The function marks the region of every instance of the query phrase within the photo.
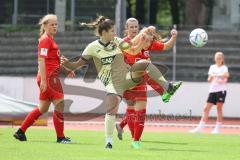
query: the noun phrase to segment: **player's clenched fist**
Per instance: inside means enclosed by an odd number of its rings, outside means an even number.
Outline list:
[[[60,64],[63,65],[67,64],[69,61],[67,58],[62,55],[60,59]]]
[[[171,35],[175,37],[176,37],[178,33],[176,29],[172,29],[171,31]]]

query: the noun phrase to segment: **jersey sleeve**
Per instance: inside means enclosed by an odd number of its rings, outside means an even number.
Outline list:
[[[91,59],[92,59],[94,50],[93,51],[94,47],[93,46],[89,44],[84,50],[81,57],[82,57],[83,60],[88,61]]]
[[[164,43],[157,41],[153,41],[150,47],[149,46],[149,51],[163,51],[164,47]]]
[[[118,47],[123,51],[124,51],[130,48],[131,45],[130,42],[128,42],[125,40],[118,37],[114,37],[114,43],[116,43],[117,47]]]
[[[51,47],[51,42],[49,38],[47,37],[44,38],[40,40],[39,39],[38,52],[38,57],[44,58],[48,57],[48,54]]]
[[[228,67],[224,65],[224,73],[227,73],[228,71]]]
[[[211,65],[208,72],[208,75],[212,75],[213,73],[213,65]]]

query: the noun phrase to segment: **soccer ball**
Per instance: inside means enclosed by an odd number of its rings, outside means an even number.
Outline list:
[[[200,28],[196,28],[198,29],[195,29],[191,32],[189,37],[190,43],[194,46],[200,48],[198,47],[202,47],[207,43],[208,39],[208,36],[206,31]]]

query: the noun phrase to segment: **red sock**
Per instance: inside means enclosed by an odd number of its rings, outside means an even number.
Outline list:
[[[147,83],[156,91],[161,95],[163,95],[164,90],[162,86],[161,86],[153,80],[152,79],[148,79]]]
[[[58,137],[60,138],[65,137],[63,131],[64,133],[64,120],[63,113],[59,112],[55,110],[54,109],[53,116],[53,121],[55,129],[57,136]]]
[[[135,110],[133,109],[129,110],[128,111],[128,119],[127,123],[133,139],[134,136],[134,125],[136,116],[135,115]]]
[[[136,115],[136,117],[134,125],[134,141],[139,141],[140,138],[142,134],[144,128],[144,124],[146,112],[146,109],[141,109],[143,110],[135,111]]]
[[[128,120],[127,115],[127,113],[126,113],[123,118],[119,124],[122,129],[126,126]]]
[[[34,109],[27,115],[27,116],[24,120],[20,128],[23,132],[26,132],[27,128],[28,128],[42,115],[38,107]]]
[[[134,113],[134,109],[128,109],[128,107],[127,107],[125,116],[124,116],[119,125],[120,125],[121,128],[123,128],[127,125],[128,121],[129,117],[128,119],[128,115],[132,113],[133,111]]]

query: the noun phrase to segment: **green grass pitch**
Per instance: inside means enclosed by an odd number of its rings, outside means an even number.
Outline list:
[[[113,150],[106,150],[104,147],[104,131],[88,131],[66,130],[65,134],[73,140],[73,144],[57,144],[55,141],[55,131],[47,129],[30,128],[27,133],[28,142],[20,142],[16,140],[12,136],[16,128],[0,128],[0,160],[27,160],[31,159],[38,160],[207,160],[205,159],[214,160],[240,160],[240,135],[220,135],[200,134],[178,133],[157,133],[145,132],[142,138],[141,147],[138,151],[131,148],[131,139],[129,133],[125,132],[123,141],[119,141],[115,135]]]

